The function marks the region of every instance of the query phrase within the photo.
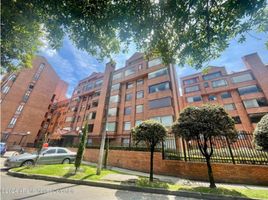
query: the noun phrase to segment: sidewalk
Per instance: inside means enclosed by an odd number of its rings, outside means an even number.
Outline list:
[[[108,166],[106,167],[111,170],[115,170],[126,174],[124,175],[117,175],[119,174],[114,175],[110,174],[107,178],[107,176],[102,179],[106,180],[110,180],[112,181],[119,180],[117,181],[138,179],[138,176],[148,177],[149,173],[140,172],[121,168]],[[196,181],[182,178],[169,176],[159,175],[154,175],[154,179],[155,178],[161,181],[168,182],[175,184],[183,185],[188,186],[205,187],[209,187],[209,182]],[[220,187],[236,188],[245,189],[261,189],[268,190],[268,185],[267,187],[263,186],[248,185],[242,184],[232,184],[220,183],[216,183],[217,186]],[[81,163],[88,165],[95,166],[98,164],[85,161]]]

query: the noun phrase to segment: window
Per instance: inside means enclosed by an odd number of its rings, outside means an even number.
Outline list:
[[[42,65],[41,63],[37,71],[34,76],[34,80],[38,80],[43,69],[44,69],[45,65],[43,62]]]
[[[115,131],[116,129],[116,122],[110,122],[106,123],[106,131]]]
[[[164,69],[160,69],[156,71],[152,72],[148,74],[148,79],[157,78],[155,77],[163,76],[168,74],[168,69],[166,68],[162,68]]]
[[[92,97],[96,97],[100,96],[101,91],[100,93],[100,91],[96,91],[92,96]]]
[[[94,124],[88,124],[88,132],[91,133],[92,133],[94,128]]]
[[[22,110],[24,106],[24,104],[23,104],[19,105],[19,106],[16,111],[16,113],[21,113]]]
[[[209,80],[217,78],[222,76],[221,72],[219,71],[217,72],[212,73],[204,75],[203,76],[203,80]]]
[[[254,114],[249,114],[249,116],[251,123],[258,123],[265,114],[268,114],[266,113],[258,113]]]
[[[125,101],[130,101],[132,98],[132,94],[126,94],[125,99]]]
[[[135,122],[135,126],[137,126],[141,124],[142,122],[142,120],[136,120]]]
[[[148,66],[149,68],[160,64],[162,63],[162,59],[161,58],[157,58],[152,60],[151,59],[148,63]]]
[[[91,112],[90,114],[89,112],[88,119],[95,119],[96,117],[96,112]]]
[[[108,114],[109,118],[111,116],[117,116],[117,108],[109,108],[108,110]]]
[[[185,93],[188,93],[197,91],[201,90],[199,89],[199,85],[194,85],[196,86],[186,87],[185,89]]]
[[[194,77],[196,78],[186,79],[188,80],[183,80],[183,84],[186,85],[190,85],[198,82],[198,77]]]
[[[124,122],[124,129],[125,131],[129,131],[131,128],[131,122]]]
[[[122,72],[118,72],[120,73],[113,74],[113,80],[116,80],[122,78]]]
[[[98,101],[93,101],[92,103],[92,107],[98,107]]]
[[[163,91],[170,89],[170,85],[169,82],[162,82],[164,83],[160,83],[155,85],[149,86],[149,93],[153,93]]]
[[[57,149],[57,153],[60,154],[64,154],[68,152],[64,149]]]
[[[229,92],[223,92],[222,94],[221,92],[221,97],[222,99],[231,98],[231,93]]]
[[[32,83],[30,83],[29,88],[29,89],[33,89],[34,88],[34,84]]]
[[[189,103],[202,101],[202,97],[200,96],[194,96],[192,97],[187,97],[187,102]]]
[[[46,154],[55,154],[56,153],[56,149],[50,149],[44,152]]]
[[[87,145],[92,145],[93,143],[92,138],[89,138],[87,141]]]
[[[101,80],[96,80],[95,83],[95,87],[99,87],[103,84],[103,80],[99,79]]]
[[[116,83],[118,84],[113,84],[111,88],[111,91],[119,90],[120,88],[120,83]]]
[[[16,123],[17,119],[16,117],[13,117],[10,122],[8,126],[8,128],[10,128],[14,127],[15,123]]]
[[[245,73],[247,74],[243,74],[238,76],[232,77],[232,82],[234,83],[238,83],[248,81],[253,80],[253,78],[251,74],[249,73]]]
[[[260,92],[261,91],[260,88],[255,85],[250,85],[252,86],[249,86],[238,88],[238,91],[240,95],[245,95],[246,94]]]
[[[164,97],[166,98],[157,99],[149,101],[149,109],[152,109],[166,107],[171,106],[171,98],[169,97]]]
[[[136,94],[136,99],[139,99],[144,97],[144,91],[142,89],[140,92],[139,90]]]
[[[82,101],[86,101],[87,99],[87,97],[85,95],[82,99]]]
[[[245,100],[243,101],[245,108],[250,108],[259,107],[268,106],[267,100],[264,98],[261,98],[257,99]]]
[[[2,93],[6,94],[6,92],[7,94],[10,88],[9,86],[4,86],[2,90]]]
[[[225,86],[227,86],[227,81],[225,79],[222,79],[218,80],[212,81],[212,87],[215,88]]]
[[[134,85],[133,82],[128,82],[127,85],[127,89],[133,88]]]
[[[224,105],[224,109],[227,111],[235,110],[236,108],[234,103],[229,103],[231,104],[226,104]]]
[[[31,91],[29,89],[25,94],[23,98],[23,101],[26,102],[29,98]]]
[[[137,105],[136,108],[136,113],[142,113],[143,111],[143,105]]]
[[[214,95],[209,95],[208,99],[209,101],[213,101],[217,100],[217,97]]]
[[[83,89],[81,90],[86,91],[93,89],[93,83],[88,83],[87,85],[83,86]]]
[[[111,103],[115,103],[119,102],[119,95],[115,95],[110,97],[110,101],[109,102]]]
[[[124,111],[125,116],[126,115],[130,115],[131,113],[131,107],[126,107]]]
[[[235,122],[235,124],[241,124],[241,120],[239,116],[234,116],[236,117],[232,117]]]
[[[128,147],[130,142],[129,138],[122,138],[122,146],[124,147]]]
[[[127,69],[125,72],[125,76],[129,76],[133,74],[135,74],[136,71],[135,68],[129,68],[131,69]]]
[[[208,82],[204,82],[204,87],[207,88],[209,87],[209,83]]]
[[[74,117],[69,116],[71,117],[66,117],[65,123],[66,122],[74,122]]]
[[[142,70],[143,66],[144,65],[140,64],[138,66],[138,70]]]
[[[137,81],[137,85],[143,85],[144,84],[144,80],[142,79],[138,79]]]
[[[172,126],[173,122],[173,117],[171,116],[161,116],[157,117],[153,117],[150,119],[155,120],[161,123],[165,126]]]

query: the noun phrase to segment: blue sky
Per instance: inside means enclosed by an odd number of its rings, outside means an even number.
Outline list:
[[[100,62],[94,57],[83,51],[77,49],[67,37],[63,41],[62,47],[58,51],[50,49],[46,41],[43,48],[41,49],[39,54],[47,58],[48,62],[52,65],[60,77],[69,84],[67,96],[70,97],[75,86],[77,85],[78,81],[88,76],[93,72],[100,72],[104,71],[105,64],[107,60]],[[245,43],[239,44],[236,38],[230,41],[230,45],[222,54],[218,59],[209,62],[209,65],[218,66],[225,66],[228,72],[239,71],[243,69],[244,65],[241,58],[245,55],[257,52],[263,61],[264,63],[268,63],[268,51],[264,44],[267,39],[267,35],[263,34],[251,33],[252,36],[248,35]],[[112,57],[117,63],[117,68],[123,67],[126,60],[133,54],[137,51],[135,45],[131,45],[129,49],[128,53],[121,53]],[[186,66],[178,66],[177,71],[178,77],[189,75],[198,72],[194,69]]]

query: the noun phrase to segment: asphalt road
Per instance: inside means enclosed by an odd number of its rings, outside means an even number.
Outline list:
[[[85,186],[79,185],[60,183],[53,182],[40,180],[26,179],[12,177],[6,174],[6,171],[3,167],[4,158],[0,158],[1,176],[1,200],[22,200],[26,199],[37,200],[73,200],[77,199],[82,200],[142,200],[148,200],[152,199],[157,200],[184,200],[182,199],[195,200],[193,199],[180,197],[176,196],[155,194],[146,193],[140,192],[136,192],[121,190],[110,189],[98,187]]]

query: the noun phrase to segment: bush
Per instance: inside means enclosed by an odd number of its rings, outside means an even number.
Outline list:
[[[264,115],[266,116],[263,116],[259,123],[257,125],[255,130],[253,134],[254,135],[253,140],[253,141],[255,144],[257,149],[259,149],[263,150],[268,151],[268,114]]]

